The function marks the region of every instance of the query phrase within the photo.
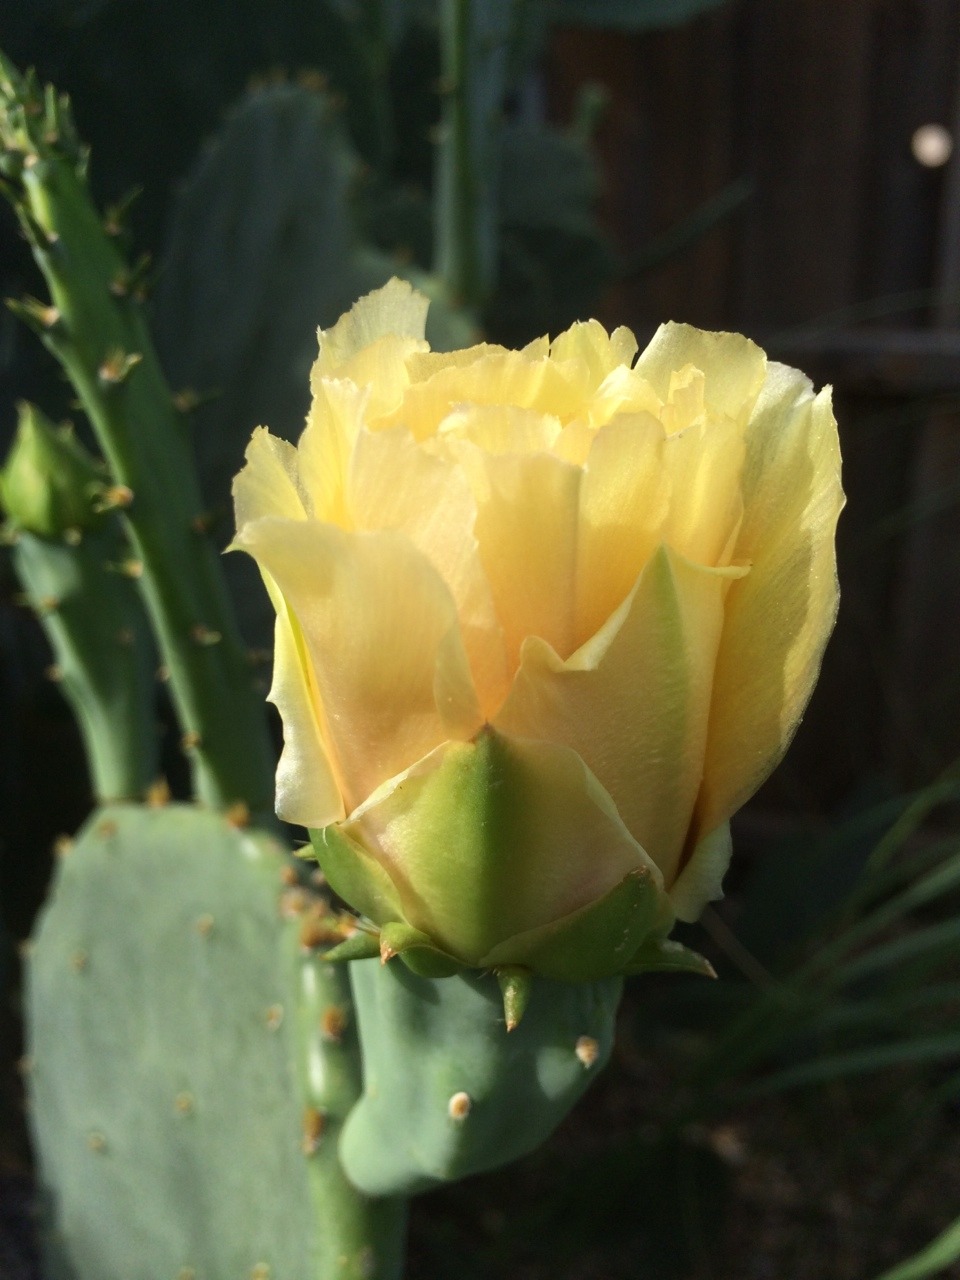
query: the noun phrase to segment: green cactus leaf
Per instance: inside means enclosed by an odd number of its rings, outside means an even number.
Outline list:
[[[349,1115],[340,1142],[341,1161],[351,1181],[369,1195],[409,1194],[503,1164],[530,1151],[543,1142],[587,1088],[609,1056],[621,981],[567,984],[536,979],[525,1017],[508,1035],[500,987],[493,974],[461,976],[432,980],[417,977],[402,965],[368,960],[350,966],[364,1063],[364,1093]]]
[[[392,1202],[372,1205],[345,1183],[336,1156],[339,1121],[358,1094],[357,1045],[345,973],[301,951],[296,913],[287,907],[289,864],[275,842],[231,827],[220,815],[180,805],[157,809],[119,806],[98,812],[60,865],[55,888],[36,930],[27,983],[31,1113],[44,1195],[50,1207],[46,1238],[51,1270],[83,1280],[149,1280],[188,1274],[214,1279],[269,1274],[272,1280],[326,1280],[329,1276],[398,1278],[403,1215]]]
[[[635,974],[650,972],[677,972],[698,974],[705,977],[716,978],[716,972],[708,960],[697,952],[672,939],[656,938],[646,940],[634,954],[626,969],[626,973]]]

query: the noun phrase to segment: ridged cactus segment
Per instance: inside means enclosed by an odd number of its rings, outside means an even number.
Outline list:
[[[141,290],[131,269],[102,225],[86,183],[85,157],[76,141],[66,100],[22,75],[0,53],[0,192],[11,202],[50,290],[50,305],[26,303],[17,310],[60,361],[92,425],[115,482],[130,491],[131,501],[125,512],[136,557],[143,566],[141,586],[171,680],[171,688],[184,731],[195,743],[191,758],[199,797],[209,804],[225,807],[242,800],[255,813],[271,814],[272,753],[262,707],[236,628],[215,550],[209,540],[187,430],[160,369],[143,314]]]
[[[364,1095],[350,1113],[340,1143],[341,1161],[353,1183],[369,1195],[407,1195],[509,1162],[536,1148],[556,1127],[603,1067],[612,1048],[614,1018],[621,987],[619,979],[573,984],[538,979],[522,1021],[508,1034],[500,987],[493,974],[432,979],[418,978],[399,961],[364,960],[351,964],[364,1066]]]
[[[53,895],[39,922],[27,976],[31,1114],[49,1219],[47,1243],[51,1272],[83,1280],[145,1280],[189,1275],[204,1280],[267,1276],[274,1280],[396,1280],[402,1228],[399,1214],[369,1204],[349,1187],[338,1166],[333,1125],[357,1091],[351,1013],[343,988],[320,993],[325,1008],[332,993],[341,1007],[337,1037],[325,1036],[304,993],[304,967],[320,963],[302,954],[299,918],[282,908],[290,872],[281,850],[266,838],[235,830],[221,816],[180,805],[158,810],[120,805],[97,813],[61,864]],[[378,1254],[364,1251],[371,1237],[381,1242]],[[326,981],[337,984],[336,970],[323,969]]]
[[[56,673],[81,729],[94,795],[101,801],[143,798],[159,775],[156,711],[155,651],[143,608],[133,582],[118,570],[126,545],[116,521],[111,518],[96,530],[84,532],[77,541],[49,539],[26,532],[18,533],[12,551],[15,571],[52,647]]]

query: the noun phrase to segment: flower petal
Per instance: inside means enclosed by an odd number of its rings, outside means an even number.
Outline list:
[[[733,558],[753,565],[749,576],[732,586],[727,599],[724,632],[718,653],[713,702],[697,828],[702,837],[721,825],[762,783],[784,754],[815,684],[824,647],[834,623],[838,598],[834,539],[837,520],[843,504],[838,436],[828,388],[815,397],[807,379],[793,369],[771,364],[768,381],[748,428],[743,479],[744,517]]]
[[[660,868],[668,885],[674,880],[686,840],[690,814],[701,783],[714,663],[723,621],[723,601],[734,570],[715,570],[692,564],[662,546],[644,569],[629,596],[596,636],[564,662],[543,639],[531,637],[523,646],[521,666],[509,696],[495,723],[503,732],[567,744],[576,751],[612,797],[627,828]]]
[[[594,635],[631,591],[640,572],[658,546],[670,491],[663,465],[665,435],[658,421],[647,414],[620,416],[596,432],[589,451],[580,496],[580,523],[576,578],[576,635],[581,642]]]
[[[634,367],[637,373],[649,382],[664,403],[669,402],[671,390],[676,388],[676,374],[690,364],[705,375],[703,394],[708,411],[745,421],[757,399],[764,381],[766,362],[764,352],[752,342],[738,334],[709,332],[673,322],[660,326],[647,348],[639,356]]]
[[[267,518],[247,525],[238,533],[237,544],[249,551],[276,583],[300,628],[323,717],[321,726],[348,812],[380,785],[444,741],[470,737],[482,723],[451,595],[435,570],[402,533],[384,532],[354,534],[314,521],[298,522]],[[303,778],[301,798],[305,806],[311,779]]]
[[[348,505],[353,527],[366,530],[393,529],[404,533],[429,560],[449,588],[456,604],[463,641],[484,715],[492,714],[506,695],[508,679],[502,630],[496,616],[490,588],[483,570],[475,534],[476,503],[463,471],[449,460],[425,452],[404,429],[394,428],[375,433],[360,431],[350,464]]]
[[[430,299],[414,289],[407,281],[394,277],[382,287],[364,296],[329,329],[318,331],[319,354],[310,378],[351,376],[344,369],[371,347],[385,339],[406,339],[416,344],[424,343],[426,317]]]
[[[476,963],[505,940],[562,918],[603,897],[629,873],[645,866],[657,884],[660,876],[620,820],[611,799],[575,753],[562,745],[510,739],[487,728],[471,743],[447,742],[383,788],[341,825],[344,836],[373,853],[397,885],[408,923],[465,963]]]
[[[547,453],[492,455],[464,441],[458,451],[477,503],[476,533],[483,565],[503,631],[509,670],[516,670],[522,643],[528,635],[541,635],[564,656],[577,647],[575,589],[578,553],[580,488],[583,470]]]
[[[285,441],[271,435],[266,428],[258,427],[254,431],[245,453],[245,465],[234,479],[233,492],[237,529],[250,521],[266,516],[279,516],[291,519],[304,519],[306,514],[300,490],[296,448]]]

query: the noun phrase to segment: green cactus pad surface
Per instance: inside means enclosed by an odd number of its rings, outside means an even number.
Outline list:
[[[340,1146],[341,1161],[354,1184],[369,1195],[407,1195],[509,1162],[541,1145],[604,1066],[612,1048],[614,1018],[621,988],[619,978],[590,983],[567,983],[536,979],[522,1022],[507,1032],[500,986],[493,974],[428,979],[415,976],[398,958],[385,965],[375,959],[354,962],[350,968],[358,1012],[364,1067],[364,1093],[346,1122]]]
[[[117,805],[95,815],[60,866],[53,894],[36,931],[28,971],[27,998],[30,1107],[45,1202],[49,1275],[80,1280],[338,1280],[399,1276],[403,1210],[388,1202],[372,1204],[346,1184],[335,1155],[340,1119],[359,1093],[357,1051],[346,975],[305,952],[299,941],[305,889],[291,886],[289,864],[279,844],[233,827],[220,815],[182,805],[153,809]]]

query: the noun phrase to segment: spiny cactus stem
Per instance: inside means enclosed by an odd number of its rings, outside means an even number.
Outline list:
[[[116,297],[110,288],[128,269],[104,230],[85,186],[82,158],[47,142],[51,118],[58,124],[57,136],[72,137],[65,103],[40,97],[0,54],[0,145],[24,159],[20,175],[5,185],[49,288],[59,323],[40,331],[44,341],[63,365],[91,422],[116,483],[136,495],[125,514],[135,558],[144,565],[140,584],[163,655],[183,732],[197,734],[203,746],[191,755],[196,793],[203,802],[221,808],[243,799],[255,815],[271,814],[273,758],[262,703],[251,678],[214,548],[195,528],[202,505],[185,424],[175,409],[135,296]],[[199,634],[218,637],[218,644],[196,642]]]
[[[407,1202],[402,1197],[371,1198],[358,1191],[348,1180],[339,1162],[338,1145],[343,1122],[361,1093],[361,1065],[349,980],[345,967],[329,966],[313,954],[302,957],[301,996],[297,1009],[297,1055],[303,1093],[310,1103],[304,1116],[303,1147],[316,1204],[322,1207],[326,1228],[314,1280],[401,1280],[406,1234]]]
[[[49,539],[21,531],[13,546],[13,565],[49,639],[64,693],[78,718],[96,796],[98,800],[142,799],[156,781],[159,770],[155,721],[152,644],[140,600],[129,583],[103,570],[121,535],[115,521],[108,521],[102,529],[88,532],[77,542]]]

